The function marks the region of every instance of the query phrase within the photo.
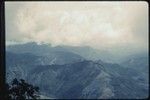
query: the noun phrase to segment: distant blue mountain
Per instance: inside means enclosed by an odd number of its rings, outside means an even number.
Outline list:
[[[113,58],[112,60],[113,56],[110,52],[109,52],[105,50],[106,51],[102,50],[94,49],[88,46],[82,46],[84,47],[80,46],[56,46],[55,48],[57,51],[57,49],[65,51],[69,51],[77,54],[80,55],[85,58],[89,60],[99,60],[100,59],[104,61],[111,62],[115,61]]]
[[[127,57],[125,61],[124,60],[121,64],[123,67],[132,69],[137,70],[135,71],[141,74],[142,77],[143,75],[143,79],[147,80],[148,83],[149,71],[149,61],[148,54],[146,53],[139,53],[141,54],[132,55]]]
[[[59,46],[53,47],[49,44],[44,44],[38,45],[37,43],[33,42],[29,42],[29,43],[14,45],[7,46],[6,50],[11,52],[18,53],[26,53],[28,52],[33,53],[37,55],[45,55],[52,54],[52,53],[57,51],[70,52],[81,56],[86,59],[91,60],[98,60],[100,59],[108,62],[112,62],[115,60],[111,58],[113,58],[113,55],[106,51],[99,50],[91,48],[92,47],[84,46],[85,47],[77,46]]]
[[[14,78],[22,78],[31,83],[36,85],[40,87],[40,92],[41,90],[42,95],[54,98],[69,99],[122,99],[122,98],[126,99],[130,99],[147,98],[148,96],[148,88],[149,86],[147,78],[149,77],[144,74],[140,74],[147,72],[148,68],[148,56],[147,58],[139,56],[129,57],[128,58],[134,59],[133,61],[127,60],[121,64],[104,62],[103,60],[97,58],[91,58],[86,56],[91,50],[91,54],[94,51],[87,47],[81,47],[77,48],[73,47],[52,47],[46,44],[38,45],[35,43],[28,43],[24,44],[9,46],[7,47],[6,56],[6,74],[7,82],[10,82]],[[85,52],[83,51],[87,52],[85,54],[81,54]],[[94,59],[90,61],[89,59]],[[94,57],[95,54],[92,55]],[[138,68],[142,68],[138,70]]]

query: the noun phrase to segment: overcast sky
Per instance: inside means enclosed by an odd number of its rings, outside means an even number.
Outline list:
[[[131,2],[126,2],[5,2],[6,34],[6,44],[14,43],[18,43],[34,41],[39,43],[41,42],[50,43],[54,46],[59,45],[84,46],[91,46],[91,47],[105,50],[109,50],[113,53],[117,52],[124,53],[144,51],[148,49],[148,2]]]

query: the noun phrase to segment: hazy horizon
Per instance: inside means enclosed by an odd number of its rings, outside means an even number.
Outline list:
[[[149,58],[148,54],[149,44],[149,28],[148,30],[149,22],[149,4],[145,1],[82,1],[68,2],[70,1],[45,2],[47,1],[37,2],[33,1],[31,2],[5,2],[6,41],[6,49],[5,53],[6,57],[6,82],[10,85],[8,89],[11,93],[7,95],[13,99],[22,98],[38,97],[37,99],[78,99],[142,99],[148,98],[149,84]],[[26,89],[23,93],[19,93],[24,87],[19,87],[26,82],[28,83],[40,93],[31,93],[35,96],[30,95],[30,89]],[[21,81],[22,84],[17,85],[11,83],[17,80],[16,79]]]
[[[132,2],[127,2],[5,2],[6,29],[6,44],[16,43],[35,42],[39,43],[41,42],[45,43],[49,43],[53,46],[61,45],[74,46],[87,46],[91,47],[95,49],[106,50],[112,53],[112,54],[125,55],[141,52],[148,52],[148,3],[140,1]]]

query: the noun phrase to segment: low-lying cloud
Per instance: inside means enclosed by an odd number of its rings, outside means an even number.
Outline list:
[[[129,52],[133,52],[141,50],[145,50],[148,49],[148,4],[145,2],[6,2],[5,8],[6,20],[6,39],[7,43],[14,42],[30,42],[30,41],[50,43],[55,46],[58,45],[90,46],[94,48],[111,50],[113,52],[121,52],[123,47]]]

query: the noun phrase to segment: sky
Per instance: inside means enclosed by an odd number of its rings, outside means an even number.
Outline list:
[[[138,52],[147,51],[148,49],[148,37],[149,33],[148,26],[148,7],[149,7],[148,3],[143,1],[139,1],[109,2],[97,2],[99,1],[93,2],[56,2],[5,2],[5,9],[6,45],[17,43],[33,42],[42,43],[49,43],[53,46],[61,45],[82,46],[89,46],[98,49],[107,50],[115,54],[126,54]]]

